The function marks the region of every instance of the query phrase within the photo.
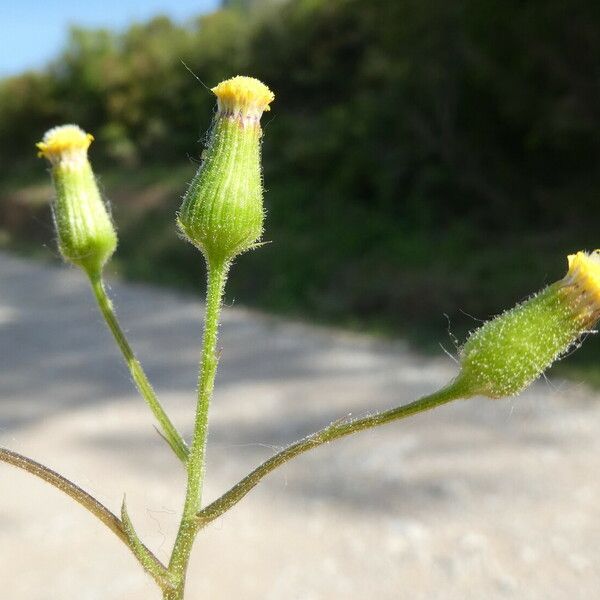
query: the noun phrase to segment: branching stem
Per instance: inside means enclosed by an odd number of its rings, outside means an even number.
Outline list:
[[[222,298],[230,264],[226,262],[209,265],[205,320],[198,388],[198,397],[193,442],[189,450],[164,411],[120,328],[100,276],[89,278],[101,311],[122,352],[135,383],[159,422],[165,437],[175,452],[187,466],[187,488],[181,523],[167,568],[139,541],[123,506],[124,520],[119,518],[86,492],[62,476],[34,461],[11,451],[0,448],[0,460],[21,468],[52,484],[86,508],[112,530],[133,552],[144,568],[155,580],[162,590],[164,600],[183,600],[187,570],[192,547],[199,530],[220,516],[239,502],[265,477],[278,467],[299,455],[319,446],[360,431],[409,417],[460,398],[470,397],[472,392],[460,376],[441,390],[405,405],[357,419],[335,421],[324,428],[292,444],[261,464],[219,498],[202,509],[201,498],[204,479],[209,410],[218,362],[217,343]]]

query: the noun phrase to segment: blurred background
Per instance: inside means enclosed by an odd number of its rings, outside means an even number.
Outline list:
[[[24,0],[1,4],[0,34],[0,444],[48,463],[118,510],[124,491],[138,532],[166,560],[181,507],[184,476],[154,433],[149,413],[137,396],[79,272],[59,265],[49,204],[52,194],[46,164],[36,157],[35,144],[51,125],[75,122],[96,136],[90,155],[117,224],[121,242],[110,268],[117,310],[167,408],[186,436],[191,433],[202,311],[203,263],[197,251],[177,237],[174,216],[199,161],[216,102],[208,88],[237,73],[259,77],[275,91],[276,101],[263,118],[267,218],[264,247],[239,258],[230,278],[222,337],[223,351],[211,417],[207,499],[212,499],[276,449],[341,416],[390,407],[436,389],[456,374],[451,356],[470,328],[565,274],[567,253],[600,246],[600,3],[596,0],[153,0]],[[190,599],[331,600],[591,599],[600,597],[600,401],[587,384],[600,384],[600,344],[593,338],[558,368],[573,381],[541,381],[515,400],[457,402],[405,423],[367,432],[300,458],[269,479],[199,539],[190,578]],[[0,465],[0,589],[15,600],[149,600],[158,594],[123,546],[55,490],[14,469]]]
[[[182,287],[196,286],[198,262],[194,249],[178,240],[172,220],[187,182],[197,166],[215,102],[207,88],[236,73],[251,74],[265,81],[277,93],[272,112],[265,116],[264,160],[268,215],[264,249],[241,258],[230,288],[231,297],[269,310],[408,337],[426,347],[447,336],[448,321],[459,340],[478,318],[487,318],[563,274],[567,252],[600,245],[597,227],[600,210],[600,6],[592,0],[535,0],[527,3],[486,0],[447,2],[415,0],[216,0],[169,2],[25,3],[7,9],[0,89],[0,234],[2,245],[47,256],[52,237],[45,165],[35,157],[34,144],[55,123],[76,122],[97,137],[91,153],[122,238],[114,268],[126,277]],[[570,367],[596,361],[584,351]]]

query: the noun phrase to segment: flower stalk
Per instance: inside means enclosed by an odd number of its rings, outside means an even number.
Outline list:
[[[182,593],[191,551],[199,526],[197,515],[201,505],[201,497],[205,471],[205,462],[208,431],[208,417],[218,362],[217,350],[218,330],[220,318],[222,299],[229,267],[228,262],[215,265],[209,265],[205,319],[198,389],[198,398],[193,440],[187,465],[188,473],[186,496],[180,525],[169,565],[169,569]]]
[[[260,465],[219,498],[200,511],[197,515],[199,526],[204,527],[230,509],[247,495],[261,480],[275,469],[301,454],[320,446],[364,430],[376,427],[412,416],[419,413],[427,411],[457,399],[466,398],[472,395],[462,379],[456,379],[447,386],[434,393],[425,396],[411,403],[361,418],[345,421],[335,421],[323,429],[312,434],[287,447]]]
[[[97,302],[99,309],[121,352],[135,384],[140,394],[147,404],[158,422],[160,427],[159,431],[181,462],[185,464],[188,460],[189,450],[184,440],[170,419],[160,402],[139,361],[136,357],[118,321],[111,301],[106,292],[102,276],[98,274],[91,274],[89,278],[94,296]]]

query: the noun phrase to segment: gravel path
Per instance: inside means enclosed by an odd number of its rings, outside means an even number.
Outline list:
[[[270,477],[230,513],[209,527],[199,539],[193,558],[189,586],[189,600],[277,600],[600,599],[600,402],[583,386],[542,382],[519,398],[495,402],[478,399],[458,402],[406,421],[340,441],[298,459]],[[153,430],[150,413],[136,395],[78,271],[33,263],[0,254],[0,444],[45,462],[86,488],[116,511],[126,491],[131,516],[144,540],[165,559],[175,532],[185,482],[182,470]],[[206,499],[213,498],[277,448],[338,417],[391,406],[431,391],[452,377],[455,365],[444,355],[433,361],[411,353],[404,345],[287,322],[235,307],[226,309],[221,339],[223,350],[212,414]],[[11,467],[0,464],[0,598],[14,600],[159,600],[159,595],[120,542],[91,517],[52,488]],[[195,299],[145,286],[113,284],[117,309],[134,345],[176,423],[189,435],[193,410],[202,307]]]

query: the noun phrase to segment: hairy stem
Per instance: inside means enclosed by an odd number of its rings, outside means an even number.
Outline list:
[[[218,362],[218,358],[216,350],[222,298],[229,268],[228,261],[213,265],[208,262],[208,279],[202,352],[198,386],[198,398],[193,440],[187,464],[188,476],[186,496],[179,531],[174,546],[169,566],[169,570],[178,583],[178,589],[169,598],[182,598],[189,556],[198,530],[198,521],[196,515],[200,508],[202,488],[204,479],[209,407],[214,387],[214,383]]]
[[[51,469],[31,459],[4,448],[0,448],[0,460],[11,465],[24,470],[52,485],[70,497],[85,508],[109,528],[131,550],[130,542],[122,521],[107,508],[92,496],[75,484]],[[145,551],[153,564],[148,565],[153,572],[166,571],[166,567],[144,546]],[[149,572],[149,568],[143,567]]]
[[[223,495],[200,511],[197,516],[199,527],[204,526],[217,518],[240,501],[267,475],[278,467],[297,456],[319,446],[360,431],[405,418],[431,409],[454,400],[472,395],[459,378],[446,387],[432,394],[423,397],[411,403],[382,412],[345,422],[336,421],[324,428],[287,447],[260,465]]]
[[[169,418],[159,401],[140,363],[135,356],[117,320],[113,306],[106,292],[101,274],[88,273],[93,291],[100,310],[114,338],[122,353],[138,391],[147,403],[159,424],[161,433],[174,452],[183,463],[187,462],[189,451],[185,442]]]
[[[167,590],[163,591],[163,600],[184,600],[184,589],[181,585],[178,589]]]

